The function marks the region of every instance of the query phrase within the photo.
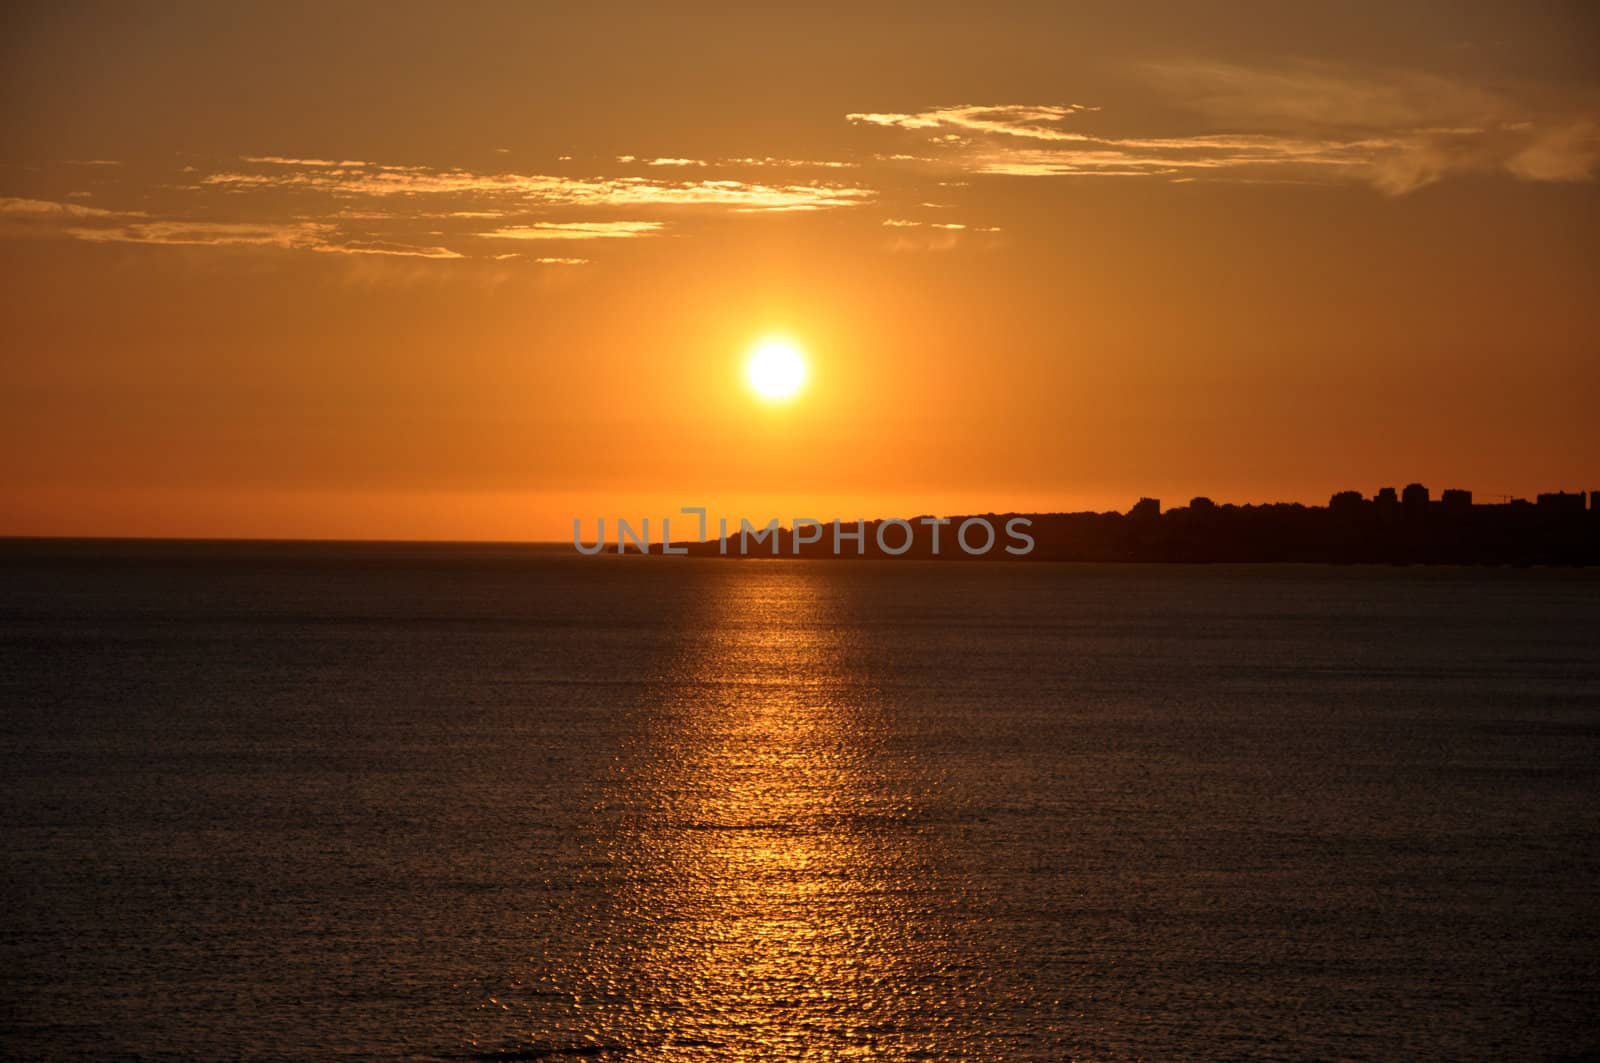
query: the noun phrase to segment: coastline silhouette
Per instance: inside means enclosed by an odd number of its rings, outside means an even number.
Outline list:
[[[918,536],[903,553],[886,552],[879,546],[877,530],[888,518],[864,522],[859,553],[854,542],[837,554],[829,537],[796,544],[793,528],[780,528],[775,538],[748,542],[741,553],[738,532],[703,542],[678,541],[671,544],[693,556],[908,560],[978,560],[1117,562],[1244,562],[1586,565],[1600,563],[1600,491],[1540,493],[1533,502],[1516,498],[1490,504],[1475,504],[1471,491],[1448,488],[1436,500],[1423,484],[1411,483],[1402,490],[1384,486],[1371,499],[1352,489],[1334,494],[1326,506],[1280,503],[1234,505],[1196,496],[1185,506],[1162,510],[1159,499],[1142,498],[1125,513],[1112,512],[971,514],[948,517],[952,529],[971,517],[982,517],[998,528],[1018,517],[1028,520],[1034,549],[1019,557],[997,551],[975,558],[954,547],[947,535],[943,549],[936,553],[928,536]]]

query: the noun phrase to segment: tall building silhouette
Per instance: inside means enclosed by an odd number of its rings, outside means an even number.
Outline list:
[[[1401,496],[1401,506],[1407,520],[1414,521],[1423,519],[1426,514],[1430,498],[1430,494],[1427,488],[1419,483],[1414,482],[1407,485],[1404,489]]]

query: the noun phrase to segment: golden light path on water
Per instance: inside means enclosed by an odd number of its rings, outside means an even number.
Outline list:
[[[960,890],[935,890],[914,773],[894,770],[876,690],[851,672],[850,627],[837,622],[835,593],[811,564],[729,566],[691,645],[664,669],[661,694],[603,792],[598,822],[613,824],[615,834],[599,841],[596,866],[607,899],[589,920],[594,935],[571,971],[551,975],[550,990],[572,997],[572,1026],[562,1038],[531,1030],[536,1044],[568,1043],[665,1059],[946,1055],[960,1036],[962,1012],[979,999],[984,965],[955,957],[939,928],[950,926]]]

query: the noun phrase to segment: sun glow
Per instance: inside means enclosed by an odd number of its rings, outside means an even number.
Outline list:
[[[784,338],[769,338],[757,343],[746,362],[746,375],[750,385],[757,395],[769,401],[783,401],[794,397],[804,386],[808,371],[804,354],[794,342]]]

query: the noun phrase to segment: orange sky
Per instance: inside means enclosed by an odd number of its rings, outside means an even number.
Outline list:
[[[1587,5],[1372,4],[1309,15],[1285,4],[1110,4],[761,9],[608,5],[604,15],[546,15],[536,5],[382,6],[41,5],[7,8],[0,66],[6,114],[0,164],[0,534],[565,539],[575,518],[656,516],[699,503],[736,520],[1021,509],[1126,509],[1137,496],[1324,502],[1334,490],[1421,481],[1491,494],[1600,488],[1600,195],[1600,20]],[[808,350],[811,381],[791,404],[755,402],[739,372],[750,344],[776,331]]]

